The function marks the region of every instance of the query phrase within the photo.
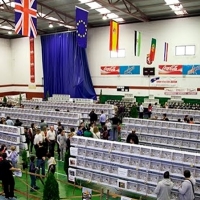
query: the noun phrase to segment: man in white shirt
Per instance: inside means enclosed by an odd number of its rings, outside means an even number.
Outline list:
[[[143,119],[143,116],[144,108],[142,104],[142,102],[139,107],[139,118]]]
[[[43,138],[41,133],[39,129],[37,129],[36,132],[36,134],[34,138],[34,142],[33,140],[35,151],[36,151],[39,145],[39,143],[42,143],[43,142]]]
[[[53,126],[50,126],[50,129],[47,133],[47,137],[46,137],[48,141],[49,145],[49,152],[53,158],[54,156],[54,152],[55,144],[56,134]]]

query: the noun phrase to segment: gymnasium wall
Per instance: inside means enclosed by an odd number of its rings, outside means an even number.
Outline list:
[[[163,87],[155,87],[150,84],[150,78],[143,76],[143,67],[155,67],[156,71],[156,76],[158,76],[158,65],[165,64],[171,65],[182,64],[200,64],[200,44],[199,39],[200,27],[199,25],[200,17],[195,17],[191,18],[186,18],[143,23],[137,23],[124,25],[120,25],[119,46],[120,49],[125,49],[126,53],[125,58],[110,58],[109,45],[109,27],[94,28],[89,30],[89,44],[87,49],[90,68],[92,78],[97,94],[99,94],[102,87],[103,94],[123,95],[123,92],[117,92],[116,86],[130,86],[131,90],[128,92],[132,92],[136,96],[147,96],[150,94],[160,97],[165,97]],[[140,65],[140,75],[101,75],[100,66],[119,66],[121,65]],[[191,76],[176,75],[170,76],[168,74],[167,78],[175,78],[178,82],[178,87],[195,88],[199,87],[198,83],[200,80],[200,76],[195,75]],[[196,45],[196,56],[175,56],[175,45]],[[141,52],[140,57],[135,57],[133,47],[134,31],[140,31],[142,35]],[[155,60],[152,65],[146,65],[146,55],[150,52],[151,38],[157,38],[157,43]],[[168,62],[163,62],[164,46],[164,42],[168,42],[169,45]],[[185,95],[184,98],[191,98],[195,99],[200,97],[200,91],[197,95]],[[160,77],[164,77],[163,75],[159,75]]]
[[[200,27],[199,25],[200,17],[194,17],[192,18],[187,18],[152,22],[146,23],[137,23],[124,25],[120,25],[119,48],[124,48],[126,52],[125,58],[110,58],[109,45],[109,27],[104,27],[89,29],[88,38],[88,46],[87,51],[90,70],[94,86],[97,94],[99,94],[102,87],[104,95],[123,95],[123,92],[117,92],[116,86],[130,86],[130,93],[134,93],[135,96],[148,96],[149,94],[153,94],[158,97],[165,97],[163,87],[155,87],[150,84],[150,78],[142,76],[143,67],[156,67],[156,76],[158,76],[158,70],[157,69],[159,64],[200,64],[200,46],[199,37]],[[38,97],[43,97],[43,93],[42,78],[43,76],[40,37],[35,40],[35,75],[36,80],[34,85],[30,83],[30,67],[29,42],[29,38],[23,38],[10,40],[2,39],[0,41],[1,45],[0,46],[1,57],[0,62],[1,71],[0,76],[0,90],[1,96],[7,93],[17,94],[20,92],[26,92],[29,99],[33,96]],[[115,66],[117,65],[140,65],[140,75],[101,75],[100,66]],[[195,99],[200,98],[199,76],[194,75],[190,76],[176,75],[172,76],[165,76],[169,78],[175,78],[178,82],[178,87],[198,88],[198,95],[191,96],[187,95],[182,97]],[[175,45],[196,45],[196,56],[175,56]],[[134,32],[135,30],[140,31],[142,35],[141,53],[140,57],[135,57],[133,49]],[[156,55],[154,63],[151,65],[146,65],[146,56],[150,49],[151,39],[152,37],[157,39]],[[169,49],[168,62],[163,62],[163,56],[164,42],[169,42]]]

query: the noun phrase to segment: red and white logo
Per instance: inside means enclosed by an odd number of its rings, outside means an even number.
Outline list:
[[[160,76],[162,74],[166,74],[166,75],[168,74],[171,75],[169,74],[174,75],[172,74],[177,75],[181,75],[182,73],[182,65],[159,65],[159,72]]]
[[[101,75],[119,75],[120,69],[119,71],[119,66],[101,66]]]

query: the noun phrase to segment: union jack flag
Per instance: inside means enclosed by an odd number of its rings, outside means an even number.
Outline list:
[[[37,27],[37,4],[36,0],[15,0],[15,32],[18,34],[25,36],[32,37],[36,38],[37,34],[36,25]]]

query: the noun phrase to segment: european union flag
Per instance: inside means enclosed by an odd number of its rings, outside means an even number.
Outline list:
[[[82,9],[78,7],[76,7],[76,16],[77,32],[77,42],[80,47],[85,48],[87,47],[87,33],[88,17],[88,11]]]

